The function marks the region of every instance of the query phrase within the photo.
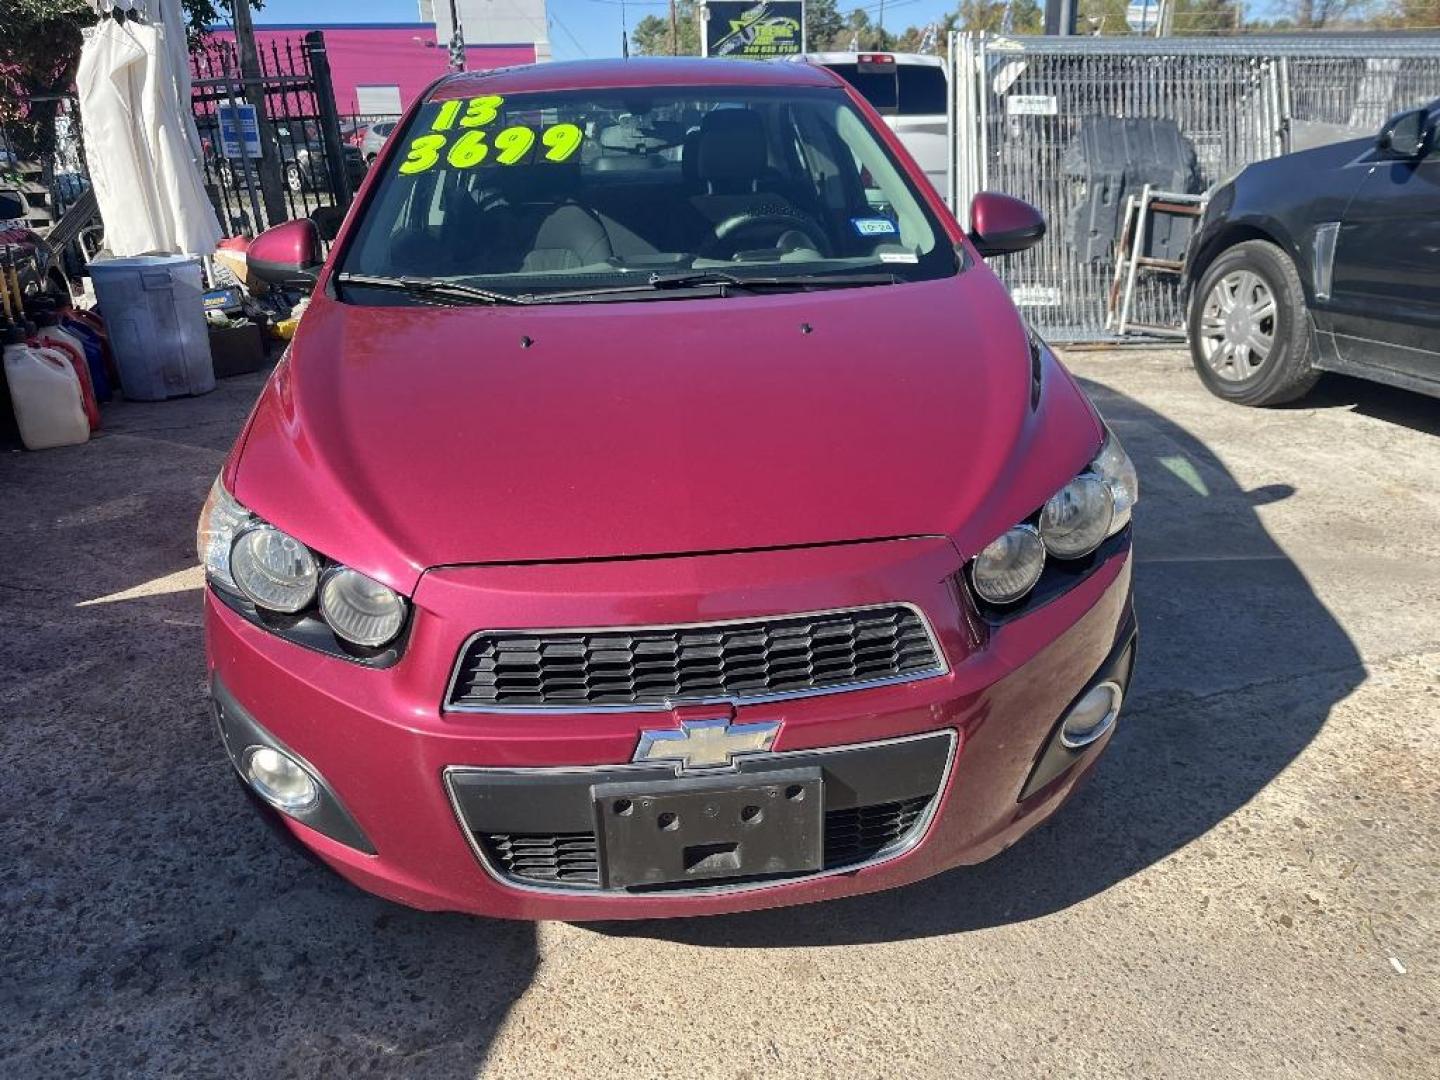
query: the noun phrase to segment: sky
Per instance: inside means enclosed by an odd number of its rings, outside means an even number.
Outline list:
[[[625,0],[622,9],[621,0],[548,0],[553,59],[561,60],[620,55],[622,14],[631,26],[648,14],[665,14],[668,10],[668,0]],[[255,12],[256,23],[308,23],[322,27],[325,23],[391,22],[418,22],[417,0],[266,0],[263,7]],[[931,21],[956,7],[957,0],[885,0],[885,26],[895,31]],[[841,12],[863,6],[875,20],[880,6],[877,0],[840,0]]]

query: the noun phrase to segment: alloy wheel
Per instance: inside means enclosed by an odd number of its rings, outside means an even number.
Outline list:
[[[1271,289],[1259,275],[1249,270],[1236,270],[1220,278],[1212,287],[1204,300],[1199,329],[1203,358],[1217,377],[1228,382],[1242,382],[1251,379],[1261,370],[1274,348],[1276,327],[1277,303]]]

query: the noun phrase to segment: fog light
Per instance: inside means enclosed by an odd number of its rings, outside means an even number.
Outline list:
[[[261,797],[280,810],[293,813],[313,806],[319,799],[319,786],[307,770],[287,754],[268,746],[253,746],[247,750],[244,760],[243,773],[250,785]]]
[[[1099,684],[1086,692],[1065,717],[1061,727],[1060,740],[1069,749],[1079,749],[1091,744],[1103,735],[1113,724],[1118,714],[1123,696],[1118,683],[1107,681]]]

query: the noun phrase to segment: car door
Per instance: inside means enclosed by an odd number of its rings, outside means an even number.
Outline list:
[[[1426,150],[1411,158],[1377,146],[1373,164],[1344,211],[1335,243],[1329,307],[1338,355],[1345,367],[1374,369],[1394,381],[1417,380],[1440,383],[1440,145],[1433,134],[1421,142]],[[1438,113],[1433,104],[1425,112],[1425,124],[1434,132]],[[1323,289],[1323,277],[1317,281],[1317,293]]]

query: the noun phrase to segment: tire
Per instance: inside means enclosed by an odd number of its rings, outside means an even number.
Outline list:
[[[1282,404],[1303,397],[1320,377],[1312,363],[1314,347],[1310,319],[1298,273],[1282,249],[1266,241],[1252,239],[1225,250],[1209,265],[1191,299],[1188,327],[1192,361],[1203,384],[1217,397],[1239,404],[1258,407]]]
[[[292,193],[302,193],[304,186],[304,178],[299,166],[294,164],[286,165],[285,172],[285,179],[287,186]]]

